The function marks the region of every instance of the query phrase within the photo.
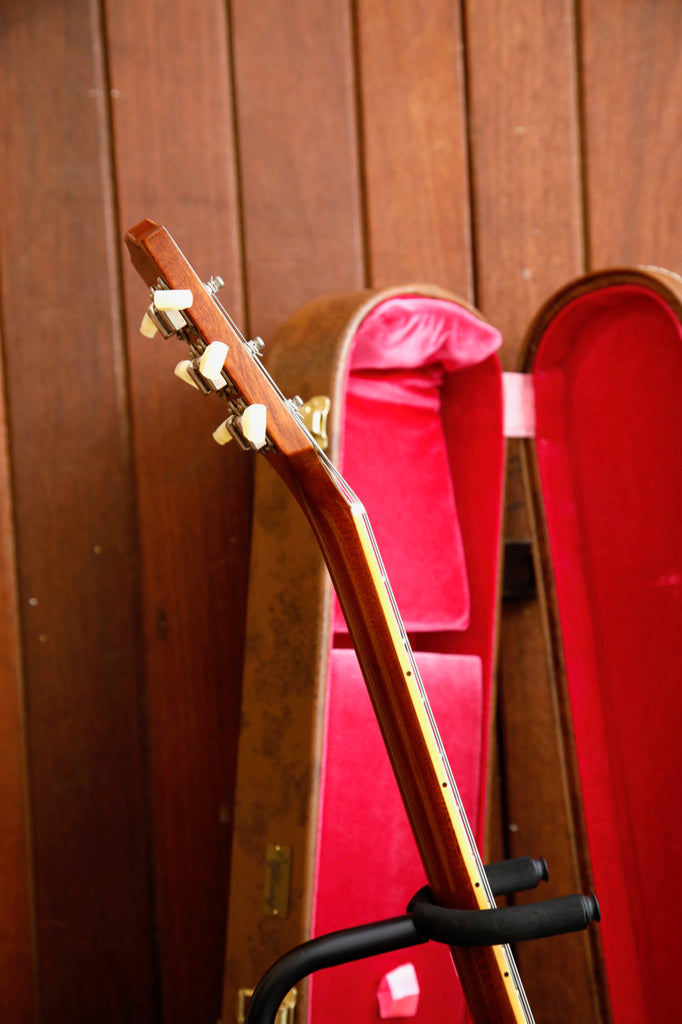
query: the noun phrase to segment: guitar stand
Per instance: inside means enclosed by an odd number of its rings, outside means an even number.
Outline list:
[[[301,980],[317,970],[421,944],[431,940],[454,946],[487,946],[545,937],[586,929],[591,922],[600,920],[599,906],[595,895],[569,895],[525,905],[481,910],[460,910],[436,906],[428,886],[420,890],[410,901],[405,915],[378,922],[337,931],[301,944],[283,955],[263,976],[254,990],[246,1017],[246,1024],[275,1024],[279,1008],[289,991]],[[546,862],[542,859],[523,857],[487,865],[485,870],[493,895],[498,896],[534,888],[548,877]]]

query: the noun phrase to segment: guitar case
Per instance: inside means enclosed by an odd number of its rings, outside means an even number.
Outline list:
[[[577,804],[575,828],[581,839],[586,887],[596,890],[602,909],[601,938],[607,1000],[615,1024],[662,1024],[676,1016],[678,1002],[676,968],[680,952],[681,889],[670,873],[675,854],[682,846],[682,825],[677,812],[682,764],[680,725],[682,721],[682,530],[679,517],[682,506],[682,279],[663,270],[643,269],[590,274],[560,291],[542,307],[527,334],[522,369],[533,378],[526,411],[536,423],[524,445],[529,497],[536,529],[537,563],[548,621],[549,648],[564,735],[570,740],[568,770]]]
[[[283,326],[269,347],[267,367],[285,394],[330,397],[327,452],[367,510],[472,828],[482,840],[485,775],[491,721],[504,455],[498,332],[465,304],[437,289],[419,286],[321,300],[305,306]],[[224,1023],[241,1014],[248,991],[277,956],[313,935],[402,914],[425,878],[346,627],[312,533],[294,500],[267,464],[257,465],[227,944]],[[384,1013],[401,1014],[418,1002],[417,1019],[461,1022],[464,1004],[447,949],[429,945],[321,972],[299,994],[295,1020],[375,1022],[381,983],[389,973],[410,963],[411,984],[385,999]]]
[[[536,560],[560,731],[574,798],[572,827],[580,842],[583,889],[597,891],[603,916],[593,984],[606,990],[601,1019],[624,1024],[671,1019],[681,897],[669,878],[672,852],[679,848],[682,830],[673,808],[682,766],[679,742],[682,568],[681,504],[682,281],[662,271],[626,270],[587,275],[548,301],[530,327],[519,374],[502,374],[497,354],[501,336],[479,313],[449,293],[422,285],[323,299],[307,304],[287,321],[270,344],[266,364],[284,394],[304,397],[312,429],[324,433],[324,395],[330,400],[327,453],[366,507],[474,833],[482,848],[495,691],[505,436],[522,437]],[[299,508],[268,465],[256,469],[249,599],[229,904],[223,1022],[243,1019],[252,986],[280,955],[314,935],[401,914],[424,876],[350,641],[315,540]],[[447,949],[432,943],[320,972],[298,990],[296,1008],[281,1010],[281,1020],[325,1024],[404,1018],[462,1024],[466,1011]]]

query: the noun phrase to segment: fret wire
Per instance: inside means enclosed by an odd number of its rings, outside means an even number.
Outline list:
[[[446,777],[460,813],[460,818],[469,842],[471,853],[479,873],[481,886],[491,908],[497,906],[454,777],[420,673],[386,572],[370,521],[362,504],[352,491],[340,473],[324,453],[320,452],[325,469],[350,499],[361,517],[377,563],[378,573],[385,588],[410,665],[410,669],[418,689],[430,726],[434,742],[439,754]],[[533,1024],[533,1015],[520,976],[516,962],[509,946],[505,944],[501,948],[528,1024]]]

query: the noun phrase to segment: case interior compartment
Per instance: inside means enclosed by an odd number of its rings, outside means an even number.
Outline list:
[[[652,289],[632,281],[599,288],[568,301],[543,328],[532,365],[537,417],[535,452],[552,564],[583,807],[595,887],[602,909],[601,933],[614,1020],[621,1024],[668,1021],[676,1015],[681,899],[675,873],[675,856],[682,845],[682,820],[678,812],[682,757],[679,726],[682,721],[682,530],[679,523],[682,506],[682,340],[680,324],[669,304]]]

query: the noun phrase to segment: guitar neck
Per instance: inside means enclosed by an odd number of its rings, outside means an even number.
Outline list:
[[[305,465],[293,466],[291,458],[283,462],[276,454],[268,456],[300,505],[313,528],[338,595],[431,889],[440,905],[472,910],[491,908],[495,904],[470,829],[383,566],[365,510],[337,472],[320,454],[306,453]],[[533,1018],[512,957],[507,947],[453,947],[452,952],[474,1024],[533,1022]]]
[[[482,910],[495,905],[425,694],[364,509],[318,447],[227,314],[193,270],[166,230],[151,221],[144,221],[127,233],[126,240],[134,266],[157,296],[170,289],[176,297],[188,289],[191,299],[173,321],[159,319],[159,306],[150,306],[154,320],[166,334],[176,333],[190,346],[194,379],[201,378],[202,358],[218,340],[221,364],[203,379],[203,390],[217,390],[226,401],[228,434],[263,452],[298,501],[315,532],[341,603],[430,886],[438,903],[466,910]],[[532,1024],[533,1019],[511,953],[503,947],[456,947],[452,951],[474,1024]],[[267,410],[267,437],[253,439],[244,421],[248,408]]]

